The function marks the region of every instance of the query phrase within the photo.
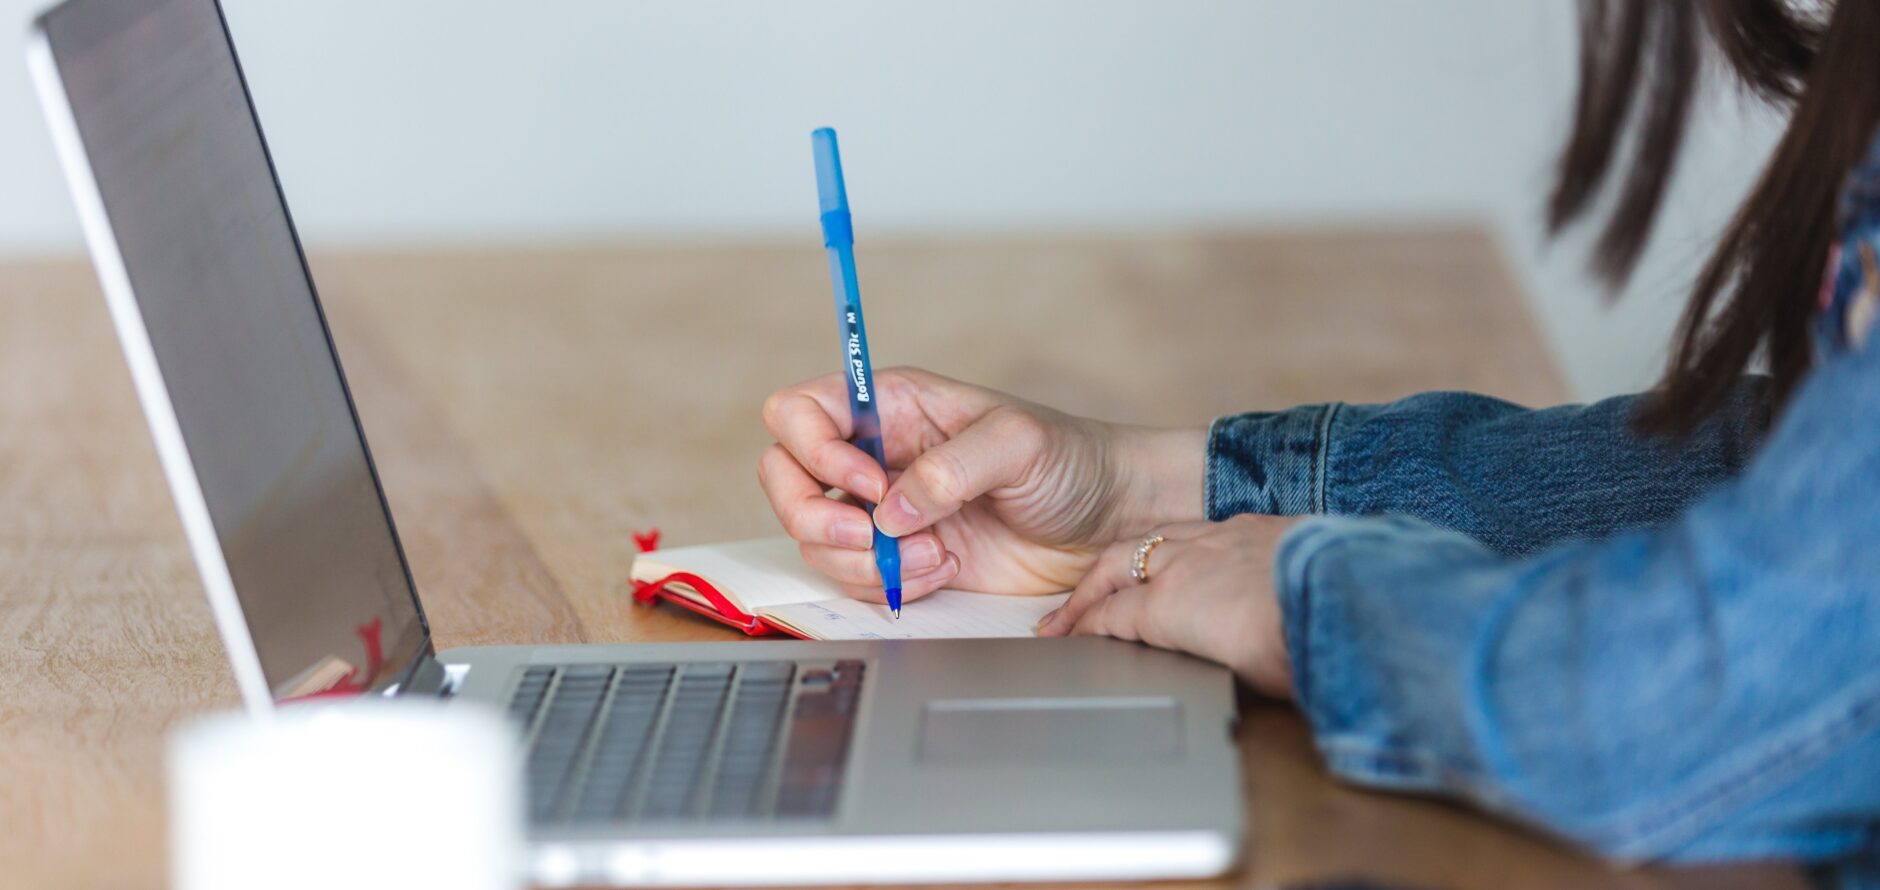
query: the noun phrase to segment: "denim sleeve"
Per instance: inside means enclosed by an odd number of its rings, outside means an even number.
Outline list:
[[[1205,505],[1211,520],[1241,513],[1367,515],[1399,513],[1463,532],[1502,554],[1526,554],[1567,539],[1602,536],[1621,529],[1658,524],[1678,514],[1702,492],[1741,469],[1767,422],[1757,396],[1764,381],[1745,377],[1724,408],[1686,440],[1673,444],[1640,438],[1628,427],[1638,396],[1619,397],[1588,405],[1533,409],[1470,393],[1429,393],[1382,405],[1329,404],[1220,418],[1211,428]]]
[[[1282,541],[1275,569],[1298,700],[1333,771],[1361,784],[1459,795],[1622,859],[1709,860],[1786,857],[1829,863],[1847,856],[1850,882],[1873,876],[1875,826],[1880,824],[1880,350],[1835,357],[1817,368],[1741,476],[1717,486],[1663,526],[1562,544],[1528,557],[1511,557],[1453,530],[1411,517],[1321,517],[1304,522]]]

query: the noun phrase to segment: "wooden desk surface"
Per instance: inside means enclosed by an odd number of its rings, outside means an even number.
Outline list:
[[[776,533],[753,474],[764,439],[756,409],[768,390],[830,369],[828,289],[821,251],[807,244],[316,257],[315,272],[440,647],[487,643],[724,639],[735,635],[673,609],[631,609],[620,591],[634,549],[628,532],[659,525],[672,545]],[[1432,388],[1467,388],[1535,404],[1561,401],[1564,389],[1490,241],[1475,231],[871,244],[863,257],[876,355],[885,363],[918,364],[1081,413],[1134,422],[1199,424],[1218,414],[1328,399],[1381,400]],[[36,888],[155,887],[164,882],[161,753],[164,731],[182,716],[237,705],[237,696],[90,269],[77,261],[0,263],[0,821],[0,884]],[[1357,792],[1325,778],[1298,717],[1281,706],[1249,701],[1242,736],[1252,842],[1235,886],[1353,874],[1441,888],[1801,886],[1786,869],[1616,872],[1548,841],[1441,803]]]

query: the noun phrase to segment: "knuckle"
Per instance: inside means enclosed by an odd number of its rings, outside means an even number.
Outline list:
[[[777,472],[784,468],[782,461],[788,459],[787,454],[780,445],[772,444],[764,449],[758,459],[756,467],[759,482],[761,486],[768,490]]]
[[[803,514],[800,504],[791,504],[778,511],[779,519],[787,535],[792,538],[804,544],[809,544],[815,536]]]
[[[905,365],[897,365],[876,370],[877,387],[895,387],[910,390],[917,395],[929,392],[933,389],[932,374],[917,367]]]
[[[1076,635],[1097,635],[1102,633],[1100,609],[1092,608],[1076,618],[1070,631]]]
[[[778,505],[774,511],[787,536],[804,544],[823,543],[827,538],[821,523],[815,521],[811,511],[805,502],[792,500]]]
[[[920,367],[908,365],[895,365],[881,371],[878,376],[892,376],[905,379],[918,385],[928,385],[941,378],[936,374]]]
[[[786,407],[790,397],[790,390],[779,390],[767,396],[761,407],[761,416],[767,427],[775,429],[786,411]]]
[[[820,573],[842,583],[866,584],[868,578],[858,577],[851,566],[840,558],[840,554],[832,554],[826,549],[802,542],[799,547],[805,563]]]
[[[1198,572],[1192,565],[1184,566],[1178,566],[1168,567],[1158,580],[1166,582],[1161,586],[1165,589],[1180,589],[1193,586],[1199,579]]]
[[[808,456],[814,465],[813,469],[818,471],[819,475],[825,477],[833,477],[840,463],[840,459],[844,449],[844,443],[834,440],[830,440],[820,443],[809,452]]]
[[[993,422],[1000,438],[1011,447],[1028,454],[1042,451],[1049,437],[1049,430],[1045,422],[1033,414],[1013,405],[1001,405],[988,414],[988,420]]]
[[[1174,579],[1181,579],[1190,576],[1193,563],[1200,554],[1195,553],[1193,548],[1184,547],[1178,552],[1165,543],[1153,553],[1149,567],[1149,575],[1153,581],[1147,586],[1157,586],[1156,582]]]
[[[882,581],[878,570],[870,560],[847,559],[837,568],[832,568],[829,574],[836,575],[851,584],[879,589]]]
[[[927,452],[911,469],[916,481],[934,499],[947,502],[961,499],[965,488],[966,469],[959,456],[946,449]]]
[[[841,571],[841,565],[832,563],[827,557],[827,553],[823,549],[806,543],[799,543],[799,551],[805,564],[816,571],[839,582],[847,582],[851,580],[845,572]]]

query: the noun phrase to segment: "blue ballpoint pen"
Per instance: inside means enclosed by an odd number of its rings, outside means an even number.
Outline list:
[[[812,139],[824,241],[828,255],[839,328],[844,370],[848,385],[853,431],[853,442],[886,470],[885,451],[863,316],[853,250],[853,231],[835,132],[830,127],[814,130]],[[891,613],[898,619],[902,593],[898,540],[874,528],[873,549]]]

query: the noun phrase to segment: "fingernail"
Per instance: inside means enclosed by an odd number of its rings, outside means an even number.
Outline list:
[[[831,537],[836,544],[853,549],[868,549],[872,546],[873,534],[870,524],[861,520],[852,519],[839,521],[831,528]]]
[[[1054,620],[1057,616],[1060,610],[1055,608],[1040,618],[1035,627],[1036,632],[1043,634],[1049,631]]]
[[[904,494],[897,494],[876,509],[874,516],[876,526],[888,535],[897,537],[922,527],[919,513]]]
[[[904,577],[904,587],[916,586],[935,581],[942,581],[948,578],[957,571],[957,564],[945,555],[941,555],[937,565],[912,573],[907,573]]]
[[[851,476],[847,486],[849,493],[872,503],[878,503],[882,497],[881,484],[872,477],[858,472]]]
[[[940,565],[944,553],[937,542],[926,538],[914,542],[901,552],[903,567],[917,572]]]

